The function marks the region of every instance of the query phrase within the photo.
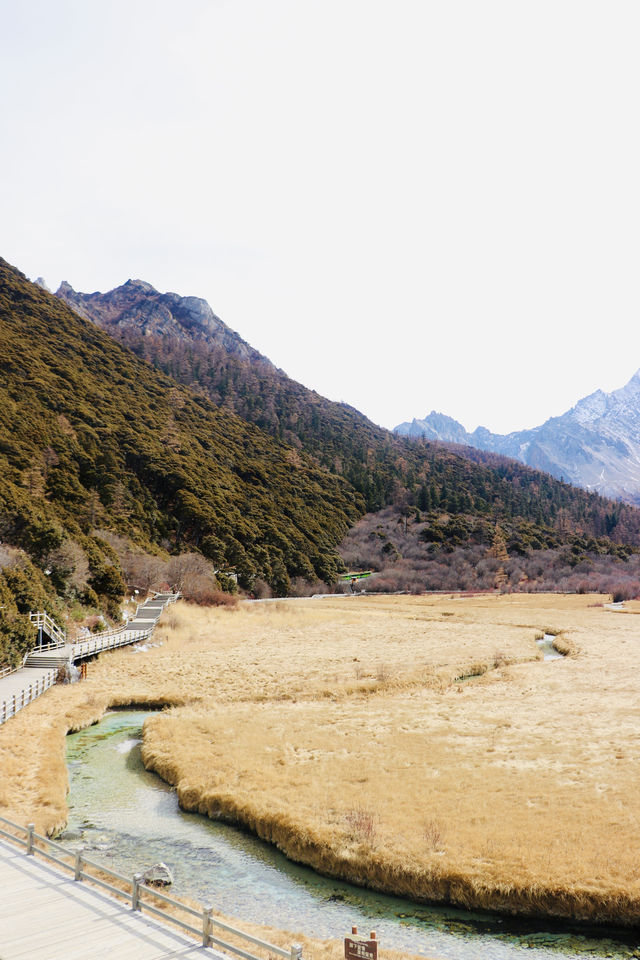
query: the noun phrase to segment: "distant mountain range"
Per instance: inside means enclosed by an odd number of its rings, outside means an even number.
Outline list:
[[[552,418],[536,428],[500,435],[480,426],[470,434],[456,419],[433,411],[427,417],[398,425],[394,431],[397,435],[465,445],[517,459],[533,468],[545,471],[555,477],[605,496],[640,505],[640,369],[623,388],[607,393],[600,390],[582,399],[572,408],[561,416]]]

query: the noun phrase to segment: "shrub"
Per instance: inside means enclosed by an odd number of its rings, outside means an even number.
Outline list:
[[[234,595],[209,586],[204,586],[202,589],[188,595],[184,594],[186,599],[205,607],[216,606],[222,606],[230,608],[235,608],[238,604],[238,598]]]
[[[628,585],[619,585],[612,590],[612,603],[618,603],[632,599],[633,595],[632,591]]]
[[[302,577],[297,577],[291,580],[289,596],[294,597],[309,597],[317,594],[329,592],[327,586],[324,582],[308,580]]]
[[[437,820],[431,819],[424,823],[423,834],[426,842],[429,849],[433,850],[437,850],[441,847],[444,835],[443,831]]]
[[[345,815],[345,819],[351,839],[359,843],[365,843],[372,845],[376,839],[377,831],[374,815],[362,808],[351,808]]]
[[[263,580],[257,577],[254,582],[252,591],[254,599],[270,599],[273,595],[272,591],[268,584]]]
[[[99,595],[104,595],[110,601],[115,601],[117,605],[124,595],[125,591],[125,585],[119,570],[114,566],[110,564],[105,564],[94,571],[89,586]]]

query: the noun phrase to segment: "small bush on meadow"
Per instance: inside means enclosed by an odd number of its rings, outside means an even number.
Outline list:
[[[432,818],[424,823],[423,834],[428,848],[435,851],[441,848],[444,836],[444,832],[437,820]]]
[[[361,843],[373,844],[377,835],[377,829],[374,816],[367,810],[360,808],[353,808],[346,813],[344,818],[348,827],[350,837],[355,841]]]
[[[618,585],[612,592],[612,603],[620,603],[632,599],[634,595],[633,591],[629,585]]]
[[[238,606],[238,600],[237,596],[209,586],[201,589],[195,592],[191,592],[185,599],[205,607],[220,606],[228,608],[234,608]]]

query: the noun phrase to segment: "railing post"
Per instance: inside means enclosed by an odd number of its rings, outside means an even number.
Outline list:
[[[34,837],[35,825],[31,823],[27,825],[27,847],[26,851],[27,855],[33,855],[34,851]]]
[[[211,906],[203,907],[202,922],[203,929],[202,938],[202,945],[208,948],[211,935],[211,922],[213,907]]]
[[[143,876],[140,872],[133,875],[132,890],[132,908],[135,912],[140,910],[140,886]]]
[[[74,881],[82,881],[82,867],[83,859],[84,847],[80,847],[76,852],[75,856],[74,875]]]
[[[298,944],[293,944],[291,947],[291,960],[302,960],[302,946]]]

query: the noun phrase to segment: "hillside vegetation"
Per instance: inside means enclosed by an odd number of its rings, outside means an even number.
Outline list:
[[[525,521],[535,529],[525,536],[533,550],[568,542],[573,535],[610,539],[619,544],[640,545],[640,512],[633,508],[578,489],[510,459],[460,447],[449,449],[443,445],[409,441],[377,426],[350,405],[332,402],[294,381],[264,358],[249,359],[207,340],[149,333],[138,315],[148,306],[138,302],[135,322],[121,313],[115,326],[108,310],[108,294],[100,300],[92,298],[92,318],[137,354],[178,381],[260,427],[264,431],[306,453],[329,472],[343,477],[364,499],[367,510],[374,513],[391,504],[411,504],[423,510],[444,509],[451,513],[502,520]]]
[[[368,592],[485,591],[498,588],[504,591],[585,593],[589,592],[610,593],[618,600],[640,596],[640,555],[623,546],[612,545],[610,541],[575,534],[565,541],[551,528],[545,532],[526,521],[508,520],[495,524],[482,518],[433,510],[427,513],[390,506],[384,510],[364,517],[350,530],[341,547],[342,558],[350,570],[368,569],[376,574],[354,590],[365,587]]]
[[[334,548],[363,510],[362,498],[341,478],[321,469],[308,458],[203,398],[198,398],[122,348],[96,326],[78,316],[58,300],[30,282],[5,262],[0,260],[0,409],[0,540],[29,556],[40,570],[50,570],[46,584],[50,596],[75,594],[93,602],[99,597],[115,611],[125,588],[115,550],[95,532],[102,527],[124,534],[148,550],[174,553],[196,548],[217,567],[236,570],[241,586],[250,587],[254,577],[263,577],[277,593],[287,593],[290,575],[332,581],[342,565]],[[36,598],[24,595],[21,604],[23,614]],[[5,570],[28,562],[14,557]]]

